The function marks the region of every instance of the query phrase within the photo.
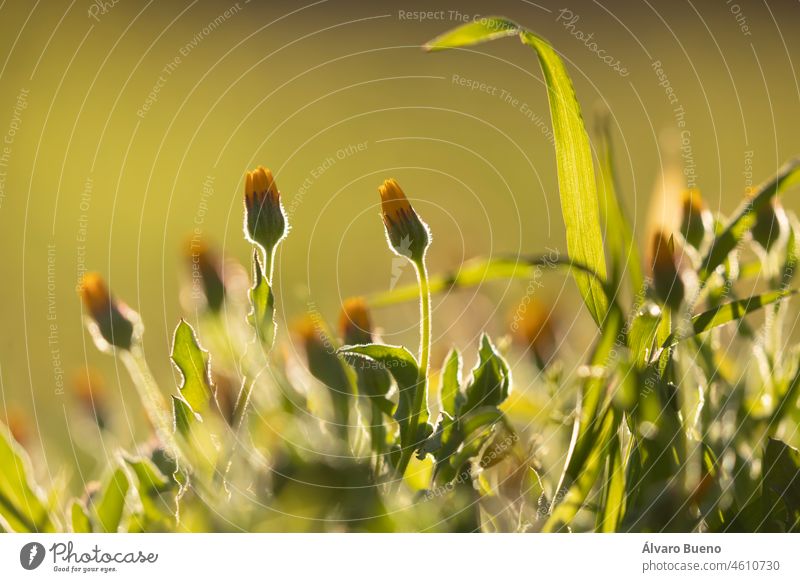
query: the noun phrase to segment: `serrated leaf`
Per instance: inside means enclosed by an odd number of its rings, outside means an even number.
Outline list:
[[[496,349],[487,335],[483,334],[480,341],[478,364],[472,373],[472,377],[465,390],[465,403],[457,413],[465,414],[479,406],[499,406],[509,395],[511,384],[511,379],[508,365]]]
[[[800,159],[792,159],[781,168],[775,178],[768,181],[758,188],[754,196],[743,201],[739,208],[722,232],[718,234],[702,262],[702,268],[699,274],[701,281],[706,281],[719,265],[721,265],[755,223],[757,211],[769,203],[770,199],[781,194],[785,189],[800,183]]]
[[[190,406],[183,400],[176,396],[172,396],[173,411],[173,415],[175,426],[175,431],[188,439],[190,435],[192,425],[199,420],[196,414],[192,411]]]
[[[78,499],[74,499],[71,504],[70,511],[70,520],[72,533],[92,533],[93,530],[90,517],[84,505]]]
[[[54,532],[54,526],[48,513],[44,499],[37,486],[31,479],[30,461],[25,451],[13,439],[6,427],[0,423],[0,524],[3,528],[13,532]]]
[[[460,396],[461,370],[461,356],[457,349],[452,348],[445,361],[441,375],[440,388],[440,402],[441,410],[447,414],[452,418],[456,416],[458,401]]]
[[[102,489],[99,500],[94,505],[94,511],[100,531],[106,533],[116,533],[120,527],[125,509],[125,503],[130,484],[126,472],[121,468],[117,468],[112,473]]]
[[[123,458],[133,471],[137,479],[140,493],[147,494],[161,491],[171,486],[170,481],[151,460],[145,457],[134,458],[134,457],[123,456]]]
[[[506,19],[498,17],[488,17],[461,26],[427,43],[426,48],[432,50],[468,46],[512,35],[518,34],[521,41],[536,51],[546,81],[553,125],[562,213],[566,228],[569,254],[572,259],[588,267],[604,282],[606,275],[606,268],[599,214],[597,190],[590,145],[572,83],[562,60],[548,43],[533,33]],[[576,270],[573,275],[589,311],[598,326],[602,324],[609,307],[603,282]]]
[[[181,319],[175,330],[172,345],[171,359],[182,375],[182,381],[179,388],[180,394],[193,411],[201,416],[207,412],[213,395],[213,389],[210,374],[210,360],[208,352],[201,347],[194,331],[190,324]]]
[[[351,357],[359,357],[366,358],[380,364],[387,369],[394,378],[398,386],[398,405],[394,416],[400,426],[401,442],[405,446],[411,443],[415,435],[408,434],[409,423],[416,391],[425,388],[419,385],[419,369],[416,359],[405,347],[380,344],[363,344],[365,345],[344,346],[339,349],[339,353]],[[424,405],[423,418],[420,418],[420,426],[427,418],[427,409]]]

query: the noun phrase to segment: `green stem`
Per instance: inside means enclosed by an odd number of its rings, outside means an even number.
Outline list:
[[[259,370],[252,378],[245,378],[235,404],[231,425],[233,433],[233,441],[226,449],[225,453],[219,458],[213,479],[218,482],[219,478],[226,478],[232,462],[233,457],[237,450],[248,407],[251,399],[253,388],[257,378],[269,365],[268,358],[271,346],[265,349],[260,340],[260,334],[256,332],[256,341],[261,348],[261,352],[264,358],[263,366]],[[272,288],[275,248],[270,251],[265,251],[263,269],[265,278],[270,288]]]
[[[418,279],[420,302],[420,337],[419,360],[419,372],[408,428],[408,437],[410,442],[401,443],[403,447],[400,460],[398,464],[397,473],[400,478],[404,475],[417,444],[416,440],[423,409],[427,407],[427,380],[429,367],[431,336],[431,300],[429,280],[424,258],[413,262]]]
[[[121,358],[127,369],[132,379],[148,418],[154,429],[158,439],[172,454],[177,455],[178,449],[173,433],[172,421],[169,414],[167,402],[160,391],[146,361],[143,350],[140,346],[135,346],[131,351],[121,351]]]

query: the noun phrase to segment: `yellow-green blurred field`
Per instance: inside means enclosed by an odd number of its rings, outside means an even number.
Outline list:
[[[4,251],[0,292],[0,420],[15,427],[47,486],[64,473],[74,488],[101,475],[83,475],[80,469],[97,470],[85,452],[102,447],[131,447],[147,428],[129,377],[114,359],[97,352],[85,328],[78,288],[85,271],[101,271],[116,294],[140,314],[145,324],[144,347],[155,377],[165,390],[174,391],[176,374],[168,358],[174,327],[182,315],[194,324],[197,315],[181,306],[181,288],[189,277],[185,246],[192,236],[205,238],[225,257],[249,267],[251,249],[242,236],[242,197],[245,172],[263,163],[275,172],[292,229],[276,259],[278,343],[290,357],[303,354],[287,330],[292,321],[312,311],[335,324],[343,299],[415,283],[413,268],[397,263],[385,242],[377,186],[395,176],[434,233],[427,261],[432,274],[451,271],[472,257],[518,256],[554,249],[566,255],[547,95],[535,57],[511,40],[437,55],[422,52],[422,43],[476,15],[504,14],[549,39],[566,63],[591,134],[597,106],[610,111],[622,200],[642,247],[649,217],[663,212],[657,192],[672,169],[682,168],[714,212],[731,213],[747,189],[776,174],[779,165],[800,151],[797,115],[800,105],[798,9],[791,1],[762,5],[688,2],[535,4],[521,1],[446,3],[325,1],[310,3],[244,1],[114,2],[9,0],[0,5],[0,233]],[[482,330],[502,338],[527,285],[519,281],[498,281],[434,297],[432,363],[437,368],[454,342],[463,347],[468,371]],[[564,359],[575,364],[585,359],[598,333],[572,281],[561,272],[546,272],[537,298],[557,308]],[[85,425],[73,388],[88,368],[99,372],[109,395],[114,441]],[[372,311],[385,342],[416,347],[418,306],[413,302]],[[625,66],[624,76],[601,60],[597,49]],[[686,158],[673,159],[669,143],[682,142]],[[529,366],[523,355],[512,351],[511,364]],[[790,210],[800,207],[790,195],[783,203]]]

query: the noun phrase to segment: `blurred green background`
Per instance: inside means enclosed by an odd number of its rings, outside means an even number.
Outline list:
[[[425,54],[419,45],[468,18],[497,13],[517,20],[549,39],[566,60],[588,121],[599,102],[611,110],[624,195],[641,238],[663,155],[658,135],[678,124],[675,108],[680,107],[692,160],[684,161],[711,206],[730,213],[747,187],[773,175],[781,162],[800,152],[798,125],[800,90],[794,64],[800,57],[797,2],[653,2],[362,2],[331,0],[309,3],[241,1],[115,2],[9,0],[0,4],[0,234],[4,258],[0,291],[0,419],[23,419],[29,451],[45,460],[53,478],[78,439],[90,447],[98,434],[73,434],[71,382],[86,366],[101,369],[113,398],[121,442],[130,442],[142,415],[126,376],[113,359],[97,352],[84,329],[76,287],[84,269],[103,272],[116,294],[140,313],[146,325],[145,346],[152,368],[165,390],[174,389],[168,355],[173,328],[181,314],[178,285],[188,275],[183,249],[195,228],[227,258],[248,262],[248,246],[241,237],[243,174],[259,163],[274,170],[293,228],[279,255],[277,280],[282,342],[290,342],[284,325],[313,307],[333,322],[343,298],[413,281],[413,272],[394,266],[378,215],[377,187],[385,177],[396,176],[435,233],[429,262],[434,273],[457,268],[467,257],[565,250],[546,97],[535,55],[514,40],[457,52]],[[435,363],[450,344],[474,345],[481,329],[502,334],[525,285],[496,283],[435,301]],[[574,350],[584,351],[594,334],[570,281],[549,275],[541,297],[558,302]],[[416,306],[405,305],[374,314],[388,342],[416,344]],[[609,56],[627,70],[624,76],[599,58]]]

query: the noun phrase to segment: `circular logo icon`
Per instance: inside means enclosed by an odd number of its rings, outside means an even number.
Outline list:
[[[20,552],[20,562],[23,568],[27,570],[33,570],[41,565],[45,557],[46,552],[44,546],[37,542],[30,542],[23,546]]]

